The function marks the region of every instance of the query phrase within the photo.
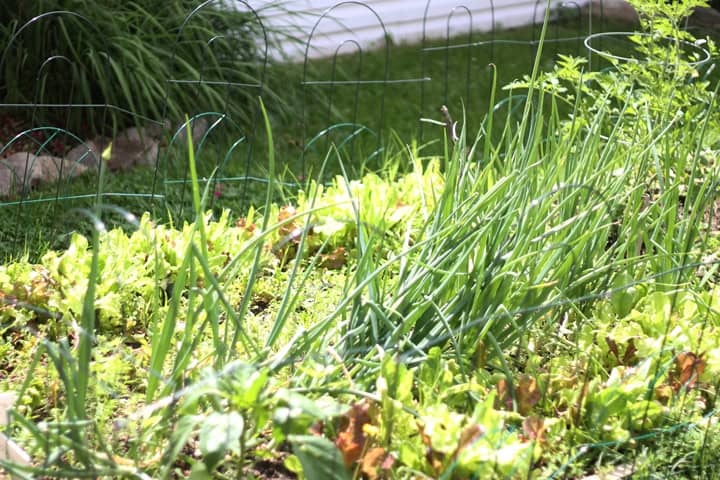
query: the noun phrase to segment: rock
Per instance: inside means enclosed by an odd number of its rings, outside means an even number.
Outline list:
[[[97,169],[102,152],[103,145],[107,145],[107,139],[104,137],[96,137],[96,139],[90,140],[71,149],[65,156],[66,161],[72,165],[76,164],[81,165],[86,168]]]
[[[171,124],[169,120],[165,119],[162,123],[156,123],[154,122],[147,126],[145,129],[148,135],[153,138],[159,140],[163,140],[170,132]]]
[[[52,183],[69,176],[73,177],[89,170],[97,170],[103,152],[110,142],[108,137],[98,136],[73,148],[62,158],[45,155],[38,156],[29,152],[18,152],[5,159],[0,159],[0,197],[6,197],[27,191],[41,183]],[[108,168],[112,170],[125,170],[138,165],[153,166],[157,160],[161,141],[164,137],[170,125],[167,121],[162,124],[153,124],[146,127],[133,127],[123,131],[112,141],[111,155],[107,162]],[[208,120],[198,121],[193,124],[193,140],[197,142],[208,129]]]
[[[74,177],[84,173],[89,168],[81,163],[73,163],[66,158],[55,157],[53,156],[46,155],[36,157],[36,161],[40,166],[41,176],[40,181],[43,183],[53,183],[63,178]]]
[[[29,152],[18,152],[4,159],[0,159],[0,197],[7,197],[11,195],[24,192],[41,182],[43,176],[42,167],[36,156]]]
[[[80,164],[75,165],[66,159],[47,155],[37,156],[29,152],[18,152],[0,161],[0,197],[6,197],[25,192],[41,184],[54,183],[62,177],[75,176],[87,171],[87,166]]]
[[[131,127],[117,135],[112,142],[111,155],[107,162],[108,168],[112,170],[125,170],[137,165],[154,165],[157,159],[160,142],[165,134],[164,125],[154,124],[148,127]],[[109,137],[98,136],[74,148],[66,155],[66,159],[73,163],[81,164],[88,168],[97,169],[102,153],[109,144]]]
[[[196,147],[210,127],[210,123],[207,117],[204,116],[191,119],[191,132],[193,143]],[[185,122],[181,122],[171,134],[175,134],[177,131],[177,136],[174,143],[182,147],[187,147],[187,130]]]
[[[113,141],[111,153],[107,163],[110,170],[123,170],[128,169],[136,165],[154,165],[157,159],[160,141],[163,130],[160,128],[152,128],[132,127],[120,133]]]

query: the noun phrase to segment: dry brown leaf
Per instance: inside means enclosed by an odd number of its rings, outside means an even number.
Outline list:
[[[673,388],[668,385],[657,385],[655,389],[655,397],[662,405],[667,405],[673,395]]]
[[[540,401],[541,395],[537,382],[534,377],[524,374],[519,377],[518,384],[516,388],[516,392],[518,411],[521,415],[525,415]]]
[[[546,443],[546,427],[543,419],[537,416],[530,416],[525,418],[522,425],[524,433],[527,439],[531,440],[535,440],[541,443]]]
[[[242,217],[236,221],[236,226],[239,228],[243,229],[249,233],[251,234],[255,232],[256,228],[256,227],[255,223],[253,223],[247,224],[247,220],[246,217]]]
[[[460,438],[458,442],[458,446],[453,456],[454,459],[457,459],[461,452],[466,448],[474,443],[474,442],[485,434],[485,430],[482,426],[477,424],[473,424],[463,429],[461,433]]]
[[[359,460],[365,447],[367,439],[363,429],[364,425],[370,424],[371,420],[369,414],[370,406],[368,402],[360,402],[353,405],[347,413],[342,417],[341,430],[335,442],[335,444],[342,454],[345,465],[350,468]]]
[[[335,249],[332,253],[328,254],[320,254],[320,266],[324,268],[329,269],[337,270],[342,268],[346,265],[347,261],[347,256],[346,249],[342,246]]]
[[[620,351],[617,342],[607,335],[605,339],[608,345],[610,353],[612,353],[616,359],[619,365],[627,366],[631,366],[636,364],[638,360],[636,355],[637,349],[634,343],[634,339],[630,338],[622,358],[620,355]]]
[[[496,386],[497,394],[497,402],[496,408],[503,408],[507,410],[513,410],[513,400],[510,386],[505,378],[501,378]]]
[[[423,443],[426,447],[426,451],[425,456],[427,461],[434,470],[438,472],[442,469],[443,463],[445,456],[442,452],[439,452],[433,449],[431,439],[425,431],[425,425],[419,422],[417,424],[421,439]]]
[[[609,348],[609,352],[613,354],[619,363],[620,361],[619,350],[617,344],[611,337],[607,336],[605,338],[606,343],[607,343]]]
[[[384,449],[380,447],[376,447],[368,450],[366,454],[363,457],[361,463],[361,472],[370,480],[375,480],[379,477],[378,471],[378,467],[382,468],[386,460],[386,454]]]
[[[680,352],[675,359],[675,368],[670,377],[672,388],[677,393],[682,388],[691,389],[695,384],[704,371],[706,364],[701,355],[697,355],[692,352]]]
[[[515,398],[517,405],[517,412],[524,416],[539,402],[541,395],[537,382],[533,376],[526,374],[519,376],[517,385],[514,388]],[[498,383],[496,387],[498,394],[497,398],[499,403],[498,408],[503,407],[508,410],[513,410],[513,402],[512,391],[506,379],[501,379]]]
[[[637,348],[634,343],[634,339],[629,339],[627,348],[623,357],[623,364],[627,366],[633,365],[637,364],[638,360],[636,353],[637,353]]]

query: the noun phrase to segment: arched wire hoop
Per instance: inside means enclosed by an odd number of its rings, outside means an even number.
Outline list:
[[[227,87],[256,88],[261,90],[264,86],[268,60],[268,38],[267,31],[257,11],[244,0],[236,0],[234,2],[245,6],[249,12],[254,18],[261,30],[263,42],[262,53],[262,64],[260,70],[260,81],[253,83],[230,82],[223,79],[217,80],[203,79],[201,70],[201,77],[197,79],[167,79],[168,85],[173,84],[183,84],[188,85],[207,84]],[[177,59],[177,50],[181,42],[184,33],[190,22],[194,17],[214,3],[224,3],[220,0],[206,0],[191,11],[185,18],[180,26],[172,49],[171,58],[171,63],[175,66]],[[166,101],[164,106],[163,115],[167,115],[169,92],[169,87],[166,90]],[[210,46],[223,36],[215,35],[206,42]]]
[[[57,17],[65,15],[76,17],[94,29],[97,35],[102,35],[102,33],[94,23],[92,22],[85,16],[72,11],[62,10],[57,10],[41,14],[28,21],[19,28],[15,32],[10,38],[6,46],[3,51],[2,57],[0,57],[0,71],[4,70],[7,55],[13,45],[18,38],[26,29],[43,20],[49,18]]]
[[[360,91],[362,85],[380,84],[381,88],[378,111],[378,143],[381,139],[384,120],[386,86],[389,80],[389,70],[390,52],[388,39],[389,35],[384,22],[376,10],[364,2],[353,0],[340,2],[326,9],[313,26],[308,37],[305,47],[301,85],[302,89],[301,114],[302,122],[302,146],[300,171],[304,178],[307,173],[307,167],[305,163],[305,155],[307,151],[305,142],[308,135],[307,125],[308,121],[308,86],[328,87],[330,91],[327,104],[325,122],[329,123],[333,104],[335,88],[339,86],[355,86],[351,123],[357,123],[357,114]],[[336,48],[333,56],[331,76],[330,80],[312,81],[308,79],[308,70],[313,39],[316,35],[321,24],[336,10],[346,6],[359,7],[369,12],[380,27],[383,35],[383,75],[381,79],[361,80],[363,51],[361,45],[355,39],[347,39],[341,42]],[[338,55],[345,45],[352,45],[357,55],[358,62],[355,74],[356,79],[339,81],[335,78]],[[324,130],[329,134],[332,130]]]
[[[374,155],[383,150],[383,135],[385,127],[385,104],[388,85],[417,83],[428,80],[423,78],[390,79],[390,53],[389,34],[385,23],[375,8],[365,2],[354,0],[348,0],[339,2],[325,10],[312,27],[305,44],[301,82],[302,92],[301,97],[302,141],[300,159],[300,170],[302,178],[307,175],[306,154],[309,151],[305,148],[309,132],[308,127],[310,106],[318,104],[316,98],[310,98],[309,88],[330,88],[330,101],[325,110],[326,122],[331,119],[328,115],[334,104],[334,96],[336,87],[354,87],[352,111],[349,119],[340,119],[341,124],[347,122],[354,124],[367,122],[358,118],[358,105],[363,86],[379,86],[377,113],[373,121],[374,125],[372,130],[377,132],[376,146]],[[362,63],[363,51],[359,42],[353,39],[348,39],[341,41],[335,50],[332,62],[332,71],[330,80],[311,80],[309,70],[313,41],[317,37],[321,25],[328,20],[335,11],[344,7],[354,7],[367,12],[382,33],[382,44],[380,48],[383,59],[382,74],[381,78],[362,79]],[[352,45],[359,62],[355,70],[356,78],[345,80],[337,80],[336,75],[336,66],[342,47]],[[351,155],[354,151],[354,142],[350,141],[348,145],[352,148]],[[334,129],[323,129],[328,135]]]
[[[469,99],[471,90],[473,61],[472,48],[489,47],[488,64],[494,63],[495,49],[495,6],[493,0],[487,0],[490,13],[490,41],[473,42],[473,36],[475,32],[475,21],[473,17],[472,9],[464,4],[456,4],[446,16],[445,46],[429,47],[428,22],[430,15],[430,8],[432,0],[426,2],[423,18],[423,25],[420,54],[421,58],[421,78],[425,81],[432,81],[428,72],[428,55],[432,52],[443,51],[445,63],[443,74],[444,85],[443,90],[443,104],[448,104],[449,79],[449,54],[451,50],[462,49],[467,49],[466,63],[465,100]],[[451,44],[451,29],[450,22],[457,11],[464,11],[469,20],[469,25],[466,42],[459,44]],[[420,83],[419,116],[423,117],[426,113],[426,91],[424,83]],[[419,122],[418,135],[421,141],[424,137],[424,123],[421,118]],[[433,105],[439,108],[440,105]]]
[[[244,0],[237,0],[233,3],[237,6],[243,6],[252,18],[252,22],[260,29],[262,40],[258,82],[244,82],[230,81],[224,78],[209,78],[206,69],[202,65],[197,79],[177,78],[171,78],[167,79],[163,112],[163,118],[168,115],[170,96],[171,85],[196,86],[203,85],[224,88],[225,92],[223,112],[218,112],[224,115],[223,119],[216,121],[212,128],[227,118],[229,106],[233,90],[238,89],[248,89],[255,90],[259,98],[263,98],[267,72],[269,43],[267,30],[257,10]],[[206,0],[191,11],[184,19],[180,26],[172,48],[171,63],[174,67],[177,63],[177,53],[186,30],[190,26],[193,19],[214,4],[227,5],[221,0]],[[248,144],[245,162],[245,173],[249,177],[253,156],[253,145],[256,138],[260,112],[258,103],[253,102],[251,107],[250,126],[249,135],[251,139]],[[205,42],[210,50],[217,43],[224,39],[224,35],[213,35]],[[153,192],[158,181],[159,165],[158,160],[153,177]],[[245,204],[247,192],[247,183],[244,183],[242,191],[241,206]],[[217,167],[224,168],[230,158],[227,153]],[[233,152],[241,142],[235,141],[231,148]],[[214,182],[217,189],[219,181],[216,176]],[[200,118],[205,115],[200,114],[195,117]],[[238,135],[245,140],[246,135]],[[203,142],[207,135],[208,131],[203,137]],[[183,187],[183,198],[186,187]],[[187,177],[187,169],[184,176]]]
[[[597,48],[592,45],[593,40],[605,39],[612,37],[624,37],[629,38],[630,36],[651,37],[652,33],[622,32],[605,32],[588,35],[584,41],[584,45],[591,53],[610,60],[629,62],[641,64],[667,65],[674,66],[685,65],[683,66],[697,67],[702,65],[711,60],[712,57],[710,51],[695,43],[684,40],[665,37],[660,37],[664,40],[672,41],[697,50],[702,53],[702,57],[695,61],[669,63],[664,61],[657,61],[645,59],[639,59],[631,57],[626,57],[619,55],[615,55]]]
[[[190,126],[191,136],[195,135],[194,126],[205,122],[207,128],[200,128],[198,138],[192,138],[196,157],[200,157],[204,147],[212,133],[226,125],[232,134],[241,130],[240,124],[223,112],[202,112],[194,115],[171,131],[171,136],[168,147],[162,155],[158,164],[162,166],[162,173],[164,198],[168,199],[172,198],[171,189],[174,185],[179,185],[181,189],[180,197],[176,212],[181,218],[184,212],[186,194],[188,193],[189,173],[185,154],[179,155],[183,159],[181,168],[182,174],[175,176],[171,168],[170,156],[173,152],[173,146],[177,145],[179,150],[184,152],[187,147],[187,127]],[[225,153],[224,157],[214,166],[215,174],[209,181],[216,189],[221,181],[241,181],[243,177],[224,177],[224,170],[232,155],[237,149],[241,145],[247,141],[246,136],[241,136],[233,141],[232,145]],[[215,198],[211,197],[208,207],[212,207],[215,203]]]
[[[554,58],[559,52],[558,45],[561,43],[577,41],[577,54],[579,54],[581,46],[581,42],[585,37],[585,33],[583,29],[582,12],[582,6],[575,0],[563,1],[555,0],[549,4],[547,0],[536,0],[533,7],[532,36],[530,43],[530,68],[532,69],[539,44],[538,31],[538,26],[543,24],[543,19],[538,17],[539,5],[544,4],[550,8],[550,13],[549,22],[553,23],[555,28],[551,29],[548,25],[548,32],[553,31],[553,38],[546,36],[545,41],[546,46],[551,45]],[[575,35],[564,37],[560,35],[560,29],[563,11],[573,11],[576,22]],[[591,20],[587,24],[591,26]]]
[[[354,51],[357,56],[357,66],[355,74],[357,79],[362,75],[363,63],[363,49],[359,42],[353,39],[348,39],[340,43],[337,47],[333,55],[331,76],[332,82],[329,86],[328,102],[325,119],[325,125],[330,125],[332,116],[333,105],[335,90],[335,85],[337,70],[337,63],[341,50],[347,45],[354,47]],[[360,83],[354,85],[353,105],[350,123],[356,124],[358,120],[358,114],[360,91]],[[355,142],[352,142],[352,149],[350,157],[351,163],[354,159]],[[329,146],[330,137],[326,134],[326,151]],[[329,128],[327,131],[329,134]]]
[[[466,5],[459,5],[452,8],[447,17],[446,24],[446,34],[445,38],[446,42],[444,78],[444,87],[443,91],[444,103],[446,106],[448,102],[448,92],[450,80],[449,73],[449,56],[451,36],[451,21],[456,12],[460,11],[465,13],[469,21],[467,37],[467,43],[471,45],[473,36],[473,18],[471,10]],[[469,98],[471,74],[471,62],[472,58],[470,49],[467,49],[466,60],[465,99]]]
[[[588,5],[588,30],[587,34],[591,36],[594,32],[593,27],[593,23],[595,16],[594,8],[595,4],[598,4],[599,10],[600,32],[604,32],[606,23],[605,20],[605,15],[604,0],[591,0]],[[592,52],[588,50],[588,64],[591,69],[593,68],[592,59]],[[600,46],[602,47],[602,43]]]
[[[584,38],[584,29],[582,7],[576,0],[565,0],[558,6],[561,11],[572,11],[577,22],[576,36],[565,40],[572,41],[573,39],[576,43],[576,47],[575,56],[580,56]],[[561,23],[559,18],[556,27],[556,37],[560,42],[559,28]],[[557,47],[554,54],[558,53]]]

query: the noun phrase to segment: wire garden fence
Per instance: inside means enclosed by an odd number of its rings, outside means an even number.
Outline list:
[[[211,89],[218,101],[211,105],[199,105],[191,118],[202,177],[215,172],[215,207],[231,200],[233,208],[245,208],[254,183],[263,182],[264,151],[258,147],[259,112],[256,101],[248,103],[247,119],[233,118],[229,106],[240,98],[263,99],[266,104],[296,104],[295,117],[281,138],[292,145],[282,160],[293,167],[290,182],[302,180],[310,173],[316,157],[324,155],[331,141],[348,153],[351,163],[366,163],[382,155],[392,125],[387,124],[388,110],[394,110],[391,121],[413,126],[417,138],[427,138],[427,126],[418,119],[439,116],[438,107],[446,104],[457,117],[466,109],[469,132],[476,126],[491,78],[490,64],[502,65],[504,59],[527,55],[528,70],[534,61],[546,1],[536,1],[530,39],[504,39],[493,0],[486,1],[491,19],[481,41],[469,7],[461,3],[447,13],[446,38],[432,39],[425,32],[430,3],[416,2],[412,8],[424,9],[422,41],[416,49],[417,76],[410,78],[393,77],[393,48],[383,20],[372,5],[356,1],[340,2],[322,14],[303,40],[305,56],[295,78],[281,80],[292,84],[287,97],[266,88],[280,68],[271,64],[268,52],[270,38],[260,13],[246,1],[236,2],[236,8],[245,12],[258,40],[259,52],[241,76],[226,57],[228,49],[243,49],[225,36],[193,28],[195,22],[218,3],[212,0],[197,5],[180,24],[172,50],[171,75],[163,86],[165,104],[158,119],[136,114],[128,104],[108,103],[100,94],[95,102],[76,102],[81,85],[77,84],[78,70],[87,60],[70,45],[55,45],[35,71],[16,70],[19,78],[35,80],[35,94],[29,103],[1,103],[0,110],[13,119],[27,119],[5,127],[0,140],[0,212],[6,220],[1,241],[13,243],[15,251],[42,238],[53,238],[73,221],[66,211],[100,202],[138,209],[181,214],[188,199],[188,165],[181,151],[185,138],[181,118],[167,119],[169,101],[182,90]],[[315,37],[347,7],[360,7],[385,32],[381,43],[382,65],[364,66],[368,54],[353,36],[339,44],[331,60],[322,60],[324,68],[314,71],[312,54]],[[593,12],[573,1],[553,3],[547,50],[551,57],[560,51],[592,55],[582,44],[594,29],[605,27],[602,3]],[[6,69],[8,58],[26,39],[68,16],[83,23],[99,36],[103,35],[92,19],[75,12],[53,11],[35,17],[17,29],[3,51],[0,68]],[[113,140],[113,153],[107,164],[112,171],[143,167],[144,174],[125,183],[112,183],[112,173],[100,178],[101,152]],[[191,43],[203,43],[206,58],[215,59],[197,67],[190,76],[176,53]],[[121,68],[107,52],[94,53],[103,75],[100,92],[124,91],[125,85],[109,83],[114,69]],[[53,231],[29,234],[27,227],[39,218],[55,219]],[[66,101],[47,101],[48,82],[61,82]],[[221,186],[234,185],[235,195],[219,195]],[[91,134],[76,126],[90,121],[96,125]],[[455,36],[454,28],[465,23],[467,32]],[[231,138],[218,147],[215,138]],[[398,98],[407,102],[398,107]]]

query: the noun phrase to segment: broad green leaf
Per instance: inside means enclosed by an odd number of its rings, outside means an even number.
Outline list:
[[[213,477],[210,472],[208,468],[204,463],[200,462],[196,462],[193,466],[190,473],[189,480],[211,480]]]
[[[234,392],[232,400],[236,407],[241,408],[249,408],[253,406],[257,403],[262,391],[266,386],[268,379],[268,373],[266,370],[258,371],[249,366],[240,370],[236,377],[238,387]]]
[[[325,438],[311,435],[291,435],[288,438],[293,447],[293,451],[300,461],[305,479],[311,480],[350,480],[351,477],[345,466],[340,452],[332,442]]]
[[[205,420],[199,434],[199,444],[206,467],[211,470],[221,461],[228,450],[239,453],[239,441],[244,429],[244,419],[236,412],[231,412],[226,414],[218,413],[212,413]]]

